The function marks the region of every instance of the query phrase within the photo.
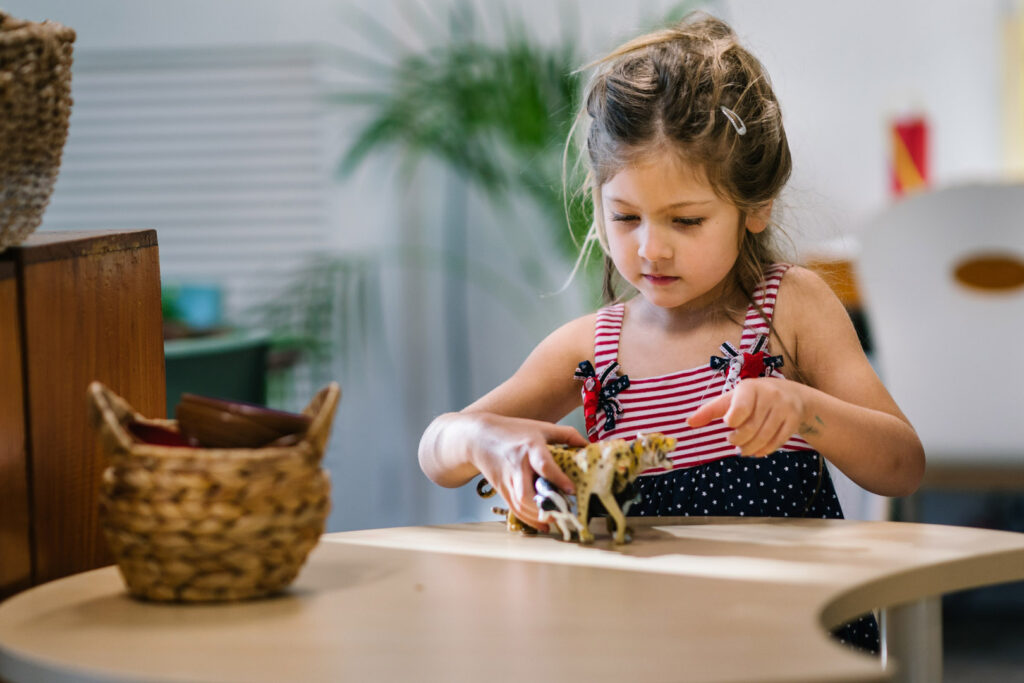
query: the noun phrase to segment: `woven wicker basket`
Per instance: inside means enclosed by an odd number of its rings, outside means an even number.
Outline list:
[[[21,242],[40,225],[55,184],[67,135],[71,105],[71,73],[73,30],[53,22],[36,23],[18,20],[0,11],[0,252]]]
[[[303,440],[293,446],[251,449],[212,449],[173,447],[139,443],[124,428],[131,420],[176,429],[176,421],[146,419],[136,413],[124,400],[96,381],[89,386],[91,416],[110,464],[103,474],[100,496],[100,523],[131,595],[150,600],[195,602],[237,600],[268,595],[288,587],[323,532],[329,507],[329,479],[320,464],[341,393],[335,382],[320,391],[304,411],[313,421]]]

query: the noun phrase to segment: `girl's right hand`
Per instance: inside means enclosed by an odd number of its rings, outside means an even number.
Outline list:
[[[491,413],[479,413],[476,417],[480,420],[478,434],[469,456],[472,463],[507,503],[511,512],[526,524],[544,531],[547,525],[539,522],[539,511],[534,500],[534,481],[538,475],[547,479],[564,492],[570,494],[575,493],[573,483],[554,461],[548,449],[548,444],[563,444],[582,447],[587,445],[587,441],[575,428],[538,420],[503,416]]]

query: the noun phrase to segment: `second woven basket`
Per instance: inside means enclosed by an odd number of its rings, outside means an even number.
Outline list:
[[[68,132],[71,107],[71,75],[72,49],[75,33],[72,29],[50,21],[39,23],[19,20],[0,10],[0,253],[7,247],[19,244],[39,226],[55,185]]]

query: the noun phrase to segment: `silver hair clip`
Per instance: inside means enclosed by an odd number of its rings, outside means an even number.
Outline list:
[[[719,107],[723,113],[735,129],[738,135],[742,136],[746,134],[747,129],[742,119],[732,110],[724,106]]]

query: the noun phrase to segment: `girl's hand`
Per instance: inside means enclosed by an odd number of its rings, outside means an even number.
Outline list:
[[[795,433],[811,434],[818,426],[805,418],[805,403],[798,383],[779,378],[751,378],[740,381],[733,389],[702,405],[689,417],[688,424],[692,427],[702,427],[716,418],[723,418],[724,423],[736,431],[728,439],[740,449],[742,455],[763,457],[775,452]]]
[[[588,442],[572,427],[559,425],[544,421],[481,413],[478,438],[470,456],[471,461],[493,487],[504,499],[515,516],[531,526],[546,532],[547,525],[539,522],[539,511],[534,501],[534,482],[537,475],[542,476],[566,493],[574,493],[573,483],[554,461],[547,447],[549,443],[566,444],[572,446],[586,446]]]

